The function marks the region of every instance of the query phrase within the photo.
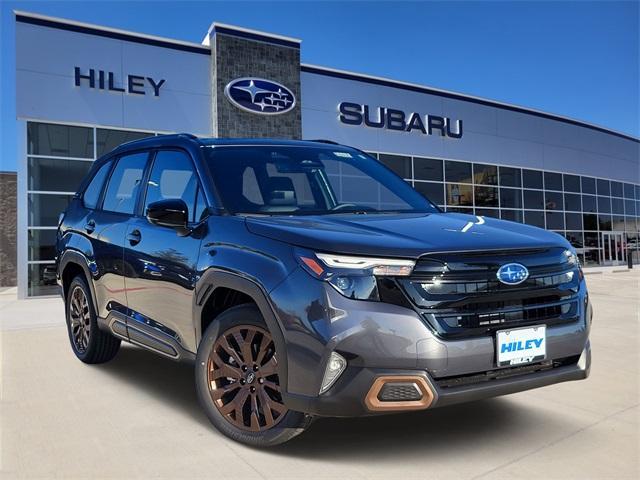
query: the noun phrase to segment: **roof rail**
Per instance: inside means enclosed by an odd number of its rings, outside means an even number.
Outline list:
[[[312,139],[314,140],[309,140],[307,141],[313,142],[329,144],[336,145],[340,145],[339,143],[332,140],[326,139]]]
[[[177,135],[179,136],[183,136],[197,141],[198,137],[190,133],[182,132]]]

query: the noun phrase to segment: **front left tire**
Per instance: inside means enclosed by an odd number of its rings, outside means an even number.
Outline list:
[[[209,419],[218,430],[233,440],[253,446],[266,447],[281,444],[290,440],[304,431],[311,422],[311,417],[300,412],[289,410],[283,402],[279,376],[276,368],[278,356],[272,337],[256,305],[245,304],[234,307],[220,314],[207,328],[199,345],[196,360],[196,387],[200,402]]]

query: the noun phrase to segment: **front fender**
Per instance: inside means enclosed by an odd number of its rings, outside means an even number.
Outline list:
[[[193,316],[196,340],[198,346],[202,338],[201,318],[203,309],[211,295],[216,289],[222,287],[236,290],[245,294],[253,299],[262,315],[272,336],[279,359],[277,369],[283,391],[286,392],[288,381],[288,366],[286,346],[282,327],[276,315],[275,310],[264,287],[249,277],[242,274],[213,268],[209,268],[201,277],[195,290],[199,293],[195,296]]]

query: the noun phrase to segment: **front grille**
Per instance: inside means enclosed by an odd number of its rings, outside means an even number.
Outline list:
[[[483,372],[465,375],[445,377],[434,380],[437,386],[444,389],[493,381],[523,375],[545,371],[564,366],[577,364],[580,356],[572,356],[554,360],[548,360],[533,364],[499,369]]]
[[[576,321],[579,317],[578,293],[580,282],[578,267],[570,262],[563,247],[513,252],[477,252],[454,254],[429,255],[418,262],[412,276],[399,282],[404,291],[423,318],[443,337],[466,337],[492,334],[498,329],[540,324],[549,325]],[[507,285],[498,281],[497,272],[501,265],[511,262],[521,263],[527,267],[530,274],[526,281],[517,285]]]

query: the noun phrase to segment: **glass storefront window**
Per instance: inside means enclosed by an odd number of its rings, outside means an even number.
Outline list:
[[[598,226],[597,215],[593,214],[583,214],[583,221],[584,229],[587,230],[598,230]]]
[[[498,207],[498,188],[494,187],[475,186],[475,207]]]
[[[593,194],[595,195],[596,193],[595,179],[588,177],[581,177],[581,183],[582,193]]]
[[[34,194],[28,194],[28,226],[56,226],[60,215],[67,207],[72,195],[35,194]]]
[[[513,188],[500,188],[500,204],[501,208],[522,208],[522,190]]]
[[[522,223],[523,221],[523,214],[522,210],[519,210],[501,209],[501,218],[505,220],[507,220],[514,221]]]
[[[548,210],[564,210],[563,198],[563,194],[559,192],[545,192],[545,208]]]
[[[524,217],[525,223],[542,228],[545,228],[545,213],[541,211],[531,211],[527,210],[524,212],[525,216]]]
[[[471,185],[453,184],[446,184],[446,199],[447,205],[458,206],[473,206],[473,188]]]
[[[474,182],[475,184],[492,185],[498,185],[498,173],[497,166],[493,165],[481,164],[473,164],[473,170]]]
[[[611,181],[611,196],[614,197],[623,197],[623,188],[622,183],[613,181],[612,183]]]
[[[591,212],[596,213],[597,211],[597,201],[595,196],[589,195],[582,195],[582,210],[585,212]]]
[[[523,169],[522,172],[523,187],[528,188],[539,189],[543,189],[543,176],[541,171]]]
[[[54,264],[49,264],[54,258],[55,231],[60,213],[65,210],[74,193],[91,167],[95,158],[94,150],[101,154],[106,152],[125,142],[149,136],[155,134],[144,132],[136,132],[34,122],[27,122],[27,165],[26,180],[28,193],[27,200],[27,262],[27,295],[32,296],[56,293]],[[98,142],[94,146],[94,136]],[[32,227],[51,227],[49,228],[30,228]]]
[[[620,198],[611,198],[611,210],[613,214],[620,214],[620,215],[624,214],[624,201]]]
[[[564,216],[562,212],[546,212],[546,228],[554,230],[564,230],[565,227],[564,222]]]
[[[497,209],[490,209],[476,208],[475,211],[475,215],[480,216],[496,218],[500,218],[499,210]]]
[[[471,214],[475,213],[473,208],[465,207],[451,207],[449,205],[446,209],[446,212],[453,213],[458,213]]]
[[[449,161],[445,161],[445,179],[447,182],[451,182],[472,183],[472,167],[470,163],[465,162]]]
[[[564,196],[565,210],[570,211],[574,211],[578,212],[582,211],[581,198],[580,194],[565,193]]]
[[[563,191],[562,180],[562,175],[558,173],[548,172],[544,172],[544,181],[545,189],[548,190]]]
[[[572,175],[564,174],[563,177],[564,191],[569,192],[580,193],[581,189],[580,188],[580,177],[576,175]]]
[[[530,190],[523,190],[524,204],[525,209],[544,209],[544,196],[542,191]]]
[[[56,282],[55,267],[54,263],[46,264],[31,264],[28,266],[27,291],[28,296],[59,295],[59,289]]]
[[[625,214],[629,216],[633,216],[636,214],[635,203],[634,201],[630,200],[624,200],[624,202]]]
[[[599,247],[600,243],[599,241],[600,237],[599,233],[595,232],[584,232],[584,264],[587,266],[599,265]]]
[[[28,190],[63,192],[76,192],[82,180],[91,167],[93,162],[82,160],[65,160],[34,157],[29,157],[28,162]]]
[[[37,261],[54,260],[55,256],[55,244],[57,231],[52,229],[28,229],[28,261]]]
[[[118,146],[124,143],[155,135],[153,133],[128,131],[105,129],[97,129],[96,134],[97,158],[109,152]]]
[[[27,126],[27,141],[28,147],[26,152],[30,155],[38,155],[64,157],[87,158],[94,158],[93,128],[29,122]]]
[[[565,213],[565,217],[566,227],[569,230],[582,230],[582,215],[578,213]]]
[[[598,212],[601,213],[611,213],[611,202],[609,197],[599,196],[597,198],[598,208]]]
[[[413,161],[414,163],[414,175],[416,180],[420,180],[443,181],[443,162],[442,160],[414,157]]]
[[[499,169],[500,186],[520,187],[522,182],[521,181],[521,171],[519,168],[505,167],[500,166]]]
[[[623,187],[624,193],[624,197],[629,199],[633,199],[634,197],[634,185],[627,183],[625,183]]]
[[[604,231],[608,231],[612,230],[612,219],[611,215],[604,215],[600,214],[599,216],[598,214],[598,220],[599,230]]]
[[[600,196],[609,196],[611,192],[610,187],[610,183],[608,180],[598,179],[597,182],[597,194]]]

